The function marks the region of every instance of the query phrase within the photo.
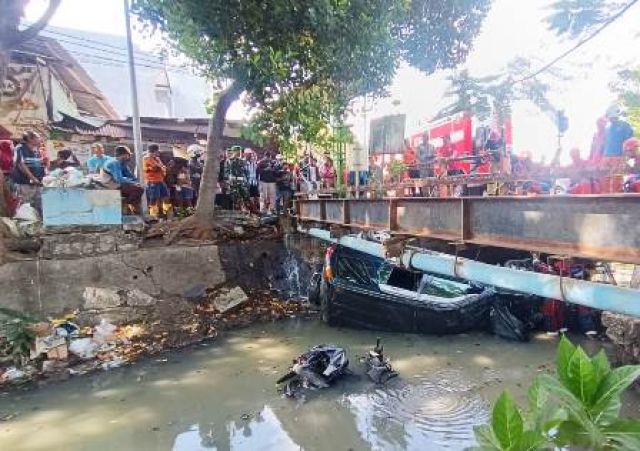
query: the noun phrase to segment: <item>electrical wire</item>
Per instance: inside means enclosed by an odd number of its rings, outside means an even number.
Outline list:
[[[533,73],[514,81],[513,84],[520,83],[535,77],[546,71],[560,61],[593,39],[619,18],[640,0],[632,0],[623,7],[615,14],[609,18],[598,28],[591,34],[580,40],[572,47],[547,63]]]
[[[52,36],[47,36],[47,33],[41,34],[45,37],[49,37],[59,42],[66,43],[70,45],[81,47],[87,49],[96,50],[105,53],[114,54],[114,51],[111,49],[106,49],[95,46],[89,45],[85,43],[71,41]],[[163,64],[162,60],[158,56],[158,58],[151,56],[143,57],[145,56],[135,56],[136,60],[140,60],[152,63]],[[124,49],[121,53],[115,52],[116,55],[124,57],[126,56],[126,52]]]
[[[81,46],[85,48],[96,50],[104,53],[109,52],[113,53],[113,50],[117,50],[119,54],[115,56],[127,57],[126,48],[100,41],[95,39],[87,38],[51,30],[47,28],[41,32],[42,35],[70,45]],[[136,60],[141,60],[153,64],[159,64],[158,68],[171,68],[180,71],[186,71],[185,67],[178,66],[174,64],[167,64],[163,63],[162,59],[146,52],[134,51]],[[100,47],[88,45],[87,42],[95,44]],[[71,39],[71,41],[60,38],[60,36]],[[75,50],[66,49],[68,50],[76,52]]]
[[[101,64],[101,62],[109,62],[108,66],[114,67],[119,66],[127,66],[129,61],[105,57],[87,53],[70,50],[70,52],[75,56],[79,56],[82,62],[85,62],[89,64]],[[191,75],[196,75],[185,69],[172,69],[161,66],[147,64],[135,62],[135,66],[162,70],[166,70],[169,72],[179,73]],[[89,59],[93,59],[93,61],[89,61]]]
[[[126,47],[121,47],[117,45],[111,44],[95,39],[83,37],[66,33],[64,33],[47,28],[45,28],[42,32],[49,33],[55,36],[55,35],[73,39],[77,41],[90,42],[101,46],[126,52]],[[137,51],[134,50],[134,53],[144,54],[143,52]]]

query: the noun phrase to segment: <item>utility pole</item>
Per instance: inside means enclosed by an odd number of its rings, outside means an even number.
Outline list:
[[[131,30],[129,7],[129,0],[123,0],[127,37],[128,62],[132,105],[132,127],[134,142],[134,149],[136,165],[136,173],[140,184],[144,186],[143,174],[142,170],[143,164],[143,151],[140,118],[138,106],[137,83],[136,79],[134,55],[133,48]],[[147,210],[147,205],[146,196],[143,195],[141,199],[141,211],[143,215]]]

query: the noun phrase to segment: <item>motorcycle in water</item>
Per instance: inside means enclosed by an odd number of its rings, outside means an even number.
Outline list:
[[[384,356],[383,349],[380,338],[377,338],[376,347],[369,351],[368,355],[365,360],[365,363],[367,367],[367,374],[371,380],[377,384],[384,384],[390,379],[397,376],[398,374],[392,367],[389,358]]]
[[[349,362],[345,349],[332,345],[327,345],[324,344],[315,346],[295,359],[289,372],[280,378],[275,384],[282,386],[283,391],[286,396],[293,397],[302,389],[309,389],[328,388],[335,380],[348,373]]]

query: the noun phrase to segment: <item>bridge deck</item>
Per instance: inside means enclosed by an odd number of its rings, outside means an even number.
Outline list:
[[[640,264],[640,194],[612,194],[608,195],[578,196],[501,197],[357,199],[329,199],[311,200],[301,199],[296,202],[299,221],[343,225],[360,229],[388,230],[392,233],[539,252],[567,255],[587,258]]]

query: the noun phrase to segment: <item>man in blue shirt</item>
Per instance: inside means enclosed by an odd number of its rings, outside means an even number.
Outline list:
[[[108,161],[113,159],[111,156],[105,155],[103,146],[99,143],[95,143],[91,148],[94,155],[87,160],[88,172],[92,174],[95,173],[99,173],[106,163]]]
[[[607,117],[610,123],[605,133],[605,140],[603,156],[606,157],[621,157],[623,154],[623,143],[628,139],[634,136],[633,130],[628,123],[620,119],[621,111],[619,106],[615,105],[607,109]]]
[[[131,158],[131,151],[125,146],[117,146],[115,152],[115,159],[111,159],[105,162],[103,167],[103,171],[106,177],[103,184],[109,188],[120,190],[123,198],[123,202],[126,208],[130,213],[135,214],[139,212],[140,200],[144,192],[144,190],[137,181],[129,169],[127,163]]]

